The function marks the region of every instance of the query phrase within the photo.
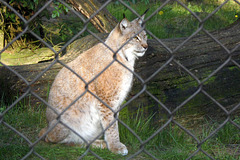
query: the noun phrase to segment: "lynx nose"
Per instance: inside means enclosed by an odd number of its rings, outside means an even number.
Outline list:
[[[145,50],[146,49],[148,48],[148,44],[142,44],[142,46]]]

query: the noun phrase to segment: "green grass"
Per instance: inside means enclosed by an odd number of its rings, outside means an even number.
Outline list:
[[[145,149],[159,159],[173,159],[180,160],[187,159],[190,155],[192,153],[197,150],[197,143],[194,139],[181,129],[174,123],[171,123],[145,145]],[[227,123],[218,133],[208,140],[202,145],[202,149],[208,153],[216,159],[226,159],[237,160],[240,153],[240,138],[239,131],[236,127],[229,123]],[[154,124],[153,116],[148,117],[144,118],[144,114],[140,109],[135,116],[128,116],[131,115],[128,111],[123,112],[123,113],[127,112],[127,114],[121,118],[125,119],[125,123],[132,128],[137,135],[144,141],[146,140],[161,127],[166,120]],[[187,120],[176,117],[177,121],[193,133],[199,140],[203,140],[205,138],[218,127],[219,123],[213,123],[209,121],[205,121],[205,123],[194,128],[189,128],[181,122]],[[138,151],[141,143],[139,141],[129,130],[124,127],[120,125],[120,131],[121,139],[128,145],[126,146],[131,146],[130,153],[132,154]],[[192,159],[208,159],[205,155],[200,152]],[[240,123],[239,117],[237,117],[233,120],[238,124]],[[143,154],[145,158],[149,156]]]
[[[197,142],[182,130],[175,123],[171,123],[147,143],[144,147],[146,150],[157,158],[163,160],[180,160],[187,159],[193,152],[197,150]],[[27,105],[28,101],[23,101],[7,112],[4,116],[3,121],[15,128],[33,142],[37,140],[37,136],[41,128],[46,127],[45,108],[43,105],[35,106],[31,106]],[[240,153],[240,140],[239,129],[228,122],[218,133],[208,140],[202,145],[202,149],[208,153],[216,159],[220,159],[237,160]],[[21,159],[30,151],[29,145],[22,137],[18,135],[2,123],[0,126],[0,159],[8,160]],[[140,108],[135,115],[130,114],[127,109],[124,109],[120,115],[120,117],[141,139],[143,141],[147,140],[152,134],[156,132],[158,128],[164,124],[167,120],[162,120],[158,122],[155,122],[154,115],[146,117]],[[34,148],[35,151],[47,159],[76,159],[86,152],[86,148],[81,148],[77,146],[67,146],[63,144],[51,144],[40,141]],[[130,156],[139,150],[141,145],[140,141],[125,127],[120,123],[119,128],[121,141],[128,147]],[[188,128],[200,141],[205,138],[220,124],[206,121],[206,123],[190,129]],[[104,159],[126,159],[123,156],[114,154],[106,149],[90,149]],[[196,156],[193,157],[194,160],[209,159],[203,153],[199,152]],[[133,159],[152,159],[146,153],[141,153]],[[84,159],[97,159],[94,155],[88,152]],[[6,107],[1,100],[0,112],[3,113]],[[179,119],[176,115],[176,120],[184,126],[183,119]],[[240,123],[239,117],[237,117],[233,120],[238,124]],[[27,159],[37,159],[37,157],[33,154]]]
[[[199,26],[199,21],[195,17],[191,15],[191,13],[176,2],[169,4],[165,6],[155,15],[148,21],[146,23],[146,28],[150,31],[157,37],[161,39],[168,38],[185,37],[190,35],[196,31]],[[240,18],[240,6],[234,2],[230,1],[222,8],[211,17],[204,23],[204,28],[211,31],[220,29],[226,27],[237,20],[236,14]],[[203,3],[185,3],[185,5],[199,16],[202,20],[206,17],[217,8],[217,4],[207,2]],[[122,5],[118,4],[110,4],[107,8],[110,12],[112,14],[120,21],[123,17],[123,13],[125,13],[127,19],[131,20],[137,17],[132,12]],[[142,2],[135,4],[129,3],[130,7],[131,7],[141,15],[147,8],[151,8],[146,15],[147,18],[149,16],[163,4],[158,2],[156,3],[150,3],[146,5],[146,4]]]

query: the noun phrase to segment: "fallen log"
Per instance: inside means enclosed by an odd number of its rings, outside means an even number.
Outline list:
[[[102,33],[107,33],[109,32],[116,26],[117,22],[116,18],[111,15],[106,8],[102,8],[100,12],[93,17],[90,21],[97,30]],[[101,8],[102,4],[96,0],[68,0],[68,1],[73,7],[76,10],[82,14],[88,19],[93,15],[94,15],[96,11],[100,8]]]

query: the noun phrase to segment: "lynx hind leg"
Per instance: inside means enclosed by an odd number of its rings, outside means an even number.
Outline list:
[[[97,140],[95,141],[91,144],[92,149],[93,148],[107,149],[107,145],[105,141],[103,140]],[[71,146],[75,146],[83,148],[86,148],[88,146],[84,143],[80,144],[77,144],[73,142],[69,143],[66,143],[66,145]]]
[[[46,127],[42,129],[41,130],[38,135],[38,137],[42,137],[44,133],[45,134],[47,130],[47,127]],[[44,135],[43,140],[45,140],[46,135],[45,137]]]
[[[47,142],[58,143],[62,141],[68,136],[70,132],[69,129],[68,129],[61,124],[57,124],[45,137],[44,140]],[[46,134],[46,132],[48,128],[46,128],[48,127],[44,128],[40,131],[39,136],[39,137],[43,135],[45,132]],[[55,120],[51,122],[49,126],[51,126],[57,123],[57,121]]]
[[[93,148],[99,148],[103,149],[107,148],[107,145],[105,141],[103,140],[97,140],[95,141],[91,144]]]

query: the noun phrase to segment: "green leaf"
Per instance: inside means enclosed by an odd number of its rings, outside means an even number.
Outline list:
[[[56,18],[57,16],[57,11],[55,9],[52,13],[52,18]]]
[[[34,3],[38,4],[38,0],[34,0]]]
[[[16,22],[16,18],[15,20],[16,15],[13,13],[11,14],[9,15],[11,16],[9,16],[11,20],[11,21]]]

